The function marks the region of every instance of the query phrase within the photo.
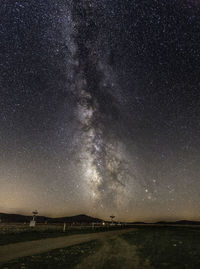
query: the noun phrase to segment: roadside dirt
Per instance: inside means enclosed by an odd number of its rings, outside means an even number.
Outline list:
[[[135,230],[136,229],[126,229],[124,230],[120,230],[108,232],[88,234],[79,235],[75,235],[62,237],[45,239],[25,242],[18,243],[6,245],[4,246],[0,246],[0,264],[7,262],[11,260],[16,259],[21,257],[30,256],[37,254],[43,253],[55,249],[62,248],[86,242],[93,240],[103,240],[104,243],[107,240],[117,236],[130,231]]]
[[[94,269],[130,269],[152,269],[154,268],[150,265],[148,260],[144,261],[140,260],[139,256],[138,256],[136,247],[134,246],[129,245],[123,238],[119,236],[116,236],[111,239],[112,238],[105,238],[101,240],[102,246],[101,248],[98,252],[93,255],[89,256],[80,264],[75,267],[75,269],[83,269],[87,268]]]

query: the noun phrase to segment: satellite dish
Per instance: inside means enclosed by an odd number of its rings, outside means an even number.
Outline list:
[[[32,212],[33,216],[33,219],[31,220],[35,221],[35,217],[38,215],[38,211],[36,210]]]
[[[113,215],[110,216],[112,224],[113,226],[113,219],[116,217]]]
[[[35,217],[38,213],[38,211],[36,210],[32,212]]]

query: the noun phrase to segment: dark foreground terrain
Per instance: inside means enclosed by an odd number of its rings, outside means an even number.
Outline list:
[[[10,261],[0,267],[9,269],[26,268],[60,268],[74,268],[78,269],[85,268],[108,269],[112,268],[145,269],[167,269],[196,269],[200,268],[200,228],[196,227],[153,227],[138,227],[134,230],[128,230],[124,233],[116,233],[109,237],[105,236],[101,238],[80,244],[71,246],[66,248],[56,249],[43,253]]]
[[[196,269],[200,268],[200,227],[144,227],[146,228],[141,227],[135,231],[128,234],[123,234],[123,239],[132,246],[137,246],[137,252],[141,260],[148,260],[153,267],[157,269]]]
[[[15,224],[11,226],[7,230],[3,232],[1,228],[4,226],[2,224],[0,227],[0,246],[1,246],[14,243],[38,240],[49,238],[53,238],[65,236],[69,236],[79,234],[86,234],[104,232],[123,229],[126,228],[121,226],[119,227],[108,227],[110,226],[105,227],[99,226],[100,227],[84,226],[80,226],[74,227],[66,226],[66,229],[64,233],[63,230],[63,225],[38,225],[34,228],[30,228],[27,224],[25,225],[17,225]]]

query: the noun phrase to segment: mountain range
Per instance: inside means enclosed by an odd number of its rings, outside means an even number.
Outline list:
[[[98,218],[95,218],[82,214],[80,215],[79,215],[68,217],[53,218],[42,216],[36,216],[37,222],[42,223],[46,222],[51,223],[64,223],[62,222],[71,223],[93,223],[93,222],[97,223],[101,223],[104,221]],[[11,223],[14,222],[20,222],[18,223],[29,222],[32,218],[32,216],[27,216],[18,214],[14,214],[0,213],[0,218],[1,222]]]
[[[40,223],[46,223],[44,222],[53,223],[65,223],[63,222],[70,223],[101,223],[105,221],[102,219],[96,218],[82,214],[74,216],[66,217],[52,218],[44,216],[37,216],[37,222]],[[0,222],[7,223],[20,223],[29,222],[32,218],[32,216],[21,215],[19,214],[14,214],[0,213]],[[170,222],[168,221],[161,221],[154,223],[149,223],[147,224],[158,225],[200,225],[200,221],[181,220],[179,221]],[[137,224],[144,225],[148,223],[143,222],[129,222],[126,224],[137,225]]]

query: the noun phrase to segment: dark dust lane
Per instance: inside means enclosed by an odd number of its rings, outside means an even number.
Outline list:
[[[11,244],[3,246],[0,246],[0,263],[4,263],[17,258],[34,255],[37,254],[49,251],[54,249],[67,247],[89,241],[98,239],[103,240],[107,238],[111,238],[118,235],[131,231],[136,229],[128,229],[124,230],[119,230],[108,232],[97,233],[80,235],[75,235],[64,237],[52,238],[26,242]]]

